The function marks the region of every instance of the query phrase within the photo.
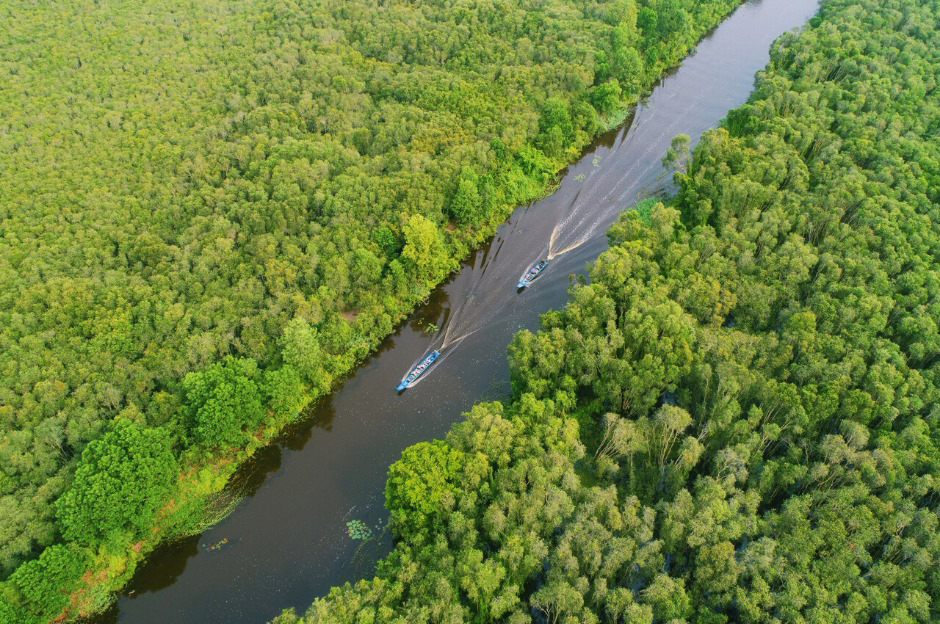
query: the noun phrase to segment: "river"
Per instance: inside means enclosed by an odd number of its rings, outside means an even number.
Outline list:
[[[392,540],[379,527],[385,523],[383,492],[387,468],[412,443],[439,437],[477,401],[507,398],[509,389],[505,349],[515,331],[537,328],[540,313],[564,306],[570,274],[579,273],[606,248],[605,231],[619,213],[637,200],[669,190],[670,181],[659,163],[674,134],[688,134],[694,141],[706,130],[717,125],[727,111],[746,102],[756,72],[767,63],[770,43],[782,33],[802,25],[817,10],[818,0],[750,0],[710,33],[680,67],[664,78],[626,124],[598,138],[562,175],[558,189],[550,196],[516,210],[487,245],[465,260],[461,271],[444,284],[330,396],[311,407],[306,418],[286,431],[276,444],[260,451],[235,479],[246,496],[230,516],[205,533],[158,549],[140,570],[110,610],[93,620],[98,624],[264,623],[288,606],[303,611],[315,597],[324,595],[331,586],[373,575],[375,562],[389,551]],[[446,333],[449,345],[439,363],[416,386],[399,395],[393,389],[408,369],[432,345],[444,342]],[[518,294],[514,284],[526,267],[547,253],[554,237],[552,263],[530,288]],[[376,529],[378,538],[364,545],[346,536],[346,521],[357,519]],[[434,336],[427,333],[428,322],[441,328]],[[205,548],[228,539],[218,551]]]

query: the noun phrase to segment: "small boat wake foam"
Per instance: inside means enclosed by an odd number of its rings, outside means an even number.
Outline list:
[[[442,354],[439,350],[433,351],[417,365],[402,379],[400,384],[396,387],[396,391],[400,392],[414,385],[417,381]]]
[[[549,264],[549,259],[542,259],[527,270],[521,277],[518,282],[517,287],[520,290],[525,288],[535,280]]]

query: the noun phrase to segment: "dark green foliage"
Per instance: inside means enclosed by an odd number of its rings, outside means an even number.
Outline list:
[[[77,588],[90,560],[88,553],[73,546],[66,546],[57,544],[45,549],[39,558],[20,566],[9,578],[9,593],[4,597],[0,597],[0,622],[22,624],[47,622],[59,614],[67,604],[69,593]],[[3,605],[5,599],[7,604]]]
[[[373,231],[373,239],[383,252],[387,258],[394,258],[401,249],[401,244],[390,228],[383,226]]]
[[[571,144],[574,139],[574,129],[567,103],[558,98],[552,98],[547,101],[542,109],[539,124],[539,133],[536,139],[536,146],[552,159],[562,157],[564,148]]]
[[[651,197],[636,203],[633,209],[642,223],[649,226],[651,223],[651,216],[653,208],[659,203],[656,198]]]
[[[611,79],[592,89],[590,97],[592,105],[600,114],[609,115],[615,112],[620,108],[623,97],[623,92],[617,79]]]
[[[256,428],[262,421],[264,414],[261,391],[256,380],[260,376],[254,360],[229,356],[204,371],[187,375],[183,382],[186,403],[184,410],[187,434],[193,443],[209,448],[240,446],[244,441],[246,430]],[[284,378],[290,375],[292,368],[285,372],[283,368],[281,373],[269,378],[269,382],[276,384],[290,382]],[[285,396],[278,401],[288,401]]]
[[[142,535],[150,528],[155,514],[169,493],[178,474],[178,466],[171,449],[169,435],[164,430],[144,428],[125,419],[118,419],[107,434],[87,446],[79,462],[73,482],[57,502],[56,511],[63,535],[67,540],[92,545],[128,536],[132,539]]]
[[[935,622],[940,620],[940,358],[938,290],[940,270],[940,121],[940,11],[928,0],[826,0],[812,29],[780,39],[749,103],[729,116],[727,126],[707,134],[686,164],[682,137],[672,147],[679,193],[672,207],[656,203],[625,213],[609,233],[610,247],[593,265],[590,282],[574,285],[566,308],[544,315],[539,333],[520,332],[509,349],[514,396],[507,405],[479,405],[434,449],[435,457],[450,451],[466,458],[447,492],[445,511],[420,535],[398,529],[399,544],[372,580],[335,589],[300,620],[308,622],[403,621],[452,622],[845,622]],[[674,0],[661,0],[641,9],[638,19],[644,38],[661,40],[689,26]],[[399,528],[422,512],[390,497],[389,506]]]

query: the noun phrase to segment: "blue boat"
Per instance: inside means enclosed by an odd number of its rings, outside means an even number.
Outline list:
[[[421,376],[440,355],[440,351],[435,350],[419,364],[409,372],[409,373],[401,382],[397,387],[396,391],[400,392],[409,387]]]
[[[522,289],[526,288],[549,264],[549,260],[543,259],[531,267],[520,279],[517,285],[517,288]]]

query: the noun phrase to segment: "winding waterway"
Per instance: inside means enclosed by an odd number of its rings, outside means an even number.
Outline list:
[[[800,26],[817,10],[818,0],[749,0],[702,41],[694,53],[660,83],[627,124],[600,137],[564,174],[555,194],[516,210],[487,245],[466,260],[461,271],[445,284],[332,395],[311,408],[307,419],[285,432],[279,443],[261,451],[235,479],[247,496],[229,517],[203,534],[159,549],[137,574],[114,606],[95,621],[99,624],[188,624],[265,622],[288,606],[302,610],[334,585],[372,575],[375,563],[392,547],[390,537],[378,528],[378,538],[362,546],[345,535],[346,522],[355,518],[374,528],[384,525],[383,491],[387,467],[411,444],[441,436],[476,401],[505,398],[509,393],[505,348],[517,330],[537,327],[539,314],[564,305],[570,274],[579,273],[606,248],[605,231],[619,213],[637,200],[666,191],[670,183],[659,162],[674,135],[682,133],[696,139],[747,99],[755,73],[767,63],[770,43],[782,33]],[[398,396],[393,387],[430,346],[446,342],[449,346],[439,364],[414,387]],[[517,294],[515,286],[521,272],[552,249],[553,262],[530,288]],[[442,329],[433,337],[424,331],[429,321]],[[228,540],[216,551],[206,546]]]

